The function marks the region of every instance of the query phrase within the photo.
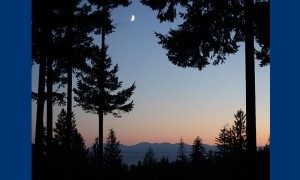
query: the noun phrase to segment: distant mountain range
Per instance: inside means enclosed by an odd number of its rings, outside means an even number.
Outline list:
[[[123,162],[128,165],[137,164],[139,160],[143,160],[145,154],[150,147],[153,149],[155,156],[157,160],[160,160],[162,156],[168,157],[170,162],[175,161],[178,154],[178,143],[174,144],[168,143],[154,143],[142,142],[135,145],[129,146],[121,144],[120,143],[120,147],[123,157]],[[204,148],[205,147],[207,152],[210,150],[215,151],[218,147],[204,144]],[[192,145],[186,144],[185,145],[186,154],[189,155],[191,151]],[[88,149],[91,150],[91,147]]]

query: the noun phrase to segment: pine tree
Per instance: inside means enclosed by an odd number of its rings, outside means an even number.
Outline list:
[[[202,143],[202,139],[198,136],[197,136],[194,141],[192,147],[192,151],[190,155],[190,159],[192,164],[194,165],[198,165],[205,160],[206,155],[206,151],[204,145]]]
[[[101,49],[96,46],[94,57],[91,58],[91,66],[87,68],[84,75],[83,74],[77,85],[78,89],[74,90],[77,96],[75,99],[86,112],[91,112],[97,114],[99,117],[99,167],[101,171],[103,167],[103,116],[106,114],[112,114],[116,117],[120,117],[120,112],[130,112],[133,107],[133,101],[126,104],[135,89],[134,83],[130,88],[118,92],[115,94],[111,94],[121,88],[122,82],[119,82],[116,73],[118,70],[118,66],[115,66],[113,70],[109,70],[111,63],[111,59],[107,57],[107,49],[108,47],[105,43],[105,36],[113,32],[114,26],[112,25],[111,12],[114,8],[121,6],[126,7],[130,5],[132,1],[124,0],[111,1],[105,0],[88,0],[94,10],[89,16],[89,21],[91,21],[93,25],[93,32],[97,35],[101,34]]]
[[[62,148],[64,152],[67,148],[67,143],[68,145],[67,138],[67,125],[66,127],[67,121],[67,112],[64,110],[66,109],[62,109],[58,115],[57,120],[57,121],[55,124],[54,133],[54,137],[53,141],[56,147],[61,148]],[[76,128],[76,122],[75,117],[73,112],[72,114],[72,123],[71,130],[72,134],[71,139],[71,147],[72,149],[77,148],[84,149],[85,152],[85,144],[83,138]]]
[[[91,24],[88,20],[88,15],[92,9],[87,5],[80,0],[73,0],[71,1],[63,2],[58,5],[59,14],[59,18],[57,22],[60,26],[57,31],[57,37],[56,55],[57,55],[55,64],[60,76],[60,85],[67,85],[66,91],[67,97],[67,127],[68,131],[67,138],[68,139],[67,143],[70,142],[71,134],[72,114],[72,104],[73,98],[72,89],[73,73],[78,74],[78,70],[84,69],[86,64],[86,60],[92,56],[93,47],[92,44],[92,38],[89,36],[92,31]],[[71,145],[70,143],[67,146],[70,152]]]
[[[117,141],[117,139],[115,131],[112,129],[110,129],[109,132],[108,136],[106,140],[106,145],[104,149],[104,157],[103,155],[104,162],[104,168],[110,171],[111,172],[115,171],[120,171],[122,167],[122,159],[121,150],[119,146],[119,141]]]
[[[58,3],[54,1],[45,0],[44,2],[33,1],[33,15],[32,19],[33,43],[33,62],[39,64],[40,64],[39,77],[39,86],[38,93],[33,92],[33,99],[37,101],[38,105],[37,107],[36,144],[40,144],[40,137],[43,120],[44,101],[47,100],[47,137],[48,155],[51,154],[52,139],[53,127],[52,129],[53,119],[53,105],[56,101],[60,105],[64,105],[65,93],[53,92],[52,88],[54,84],[64,81],[60,76],[65,73],[67,69],[62,70],[61,64],[65,61],[72,62],[77,62],[79,58],[81,61],[86,54],[84,49],[88,46],[92,39],[87,37],[87,36],[91,30],[90,26],[87,26],[85,17],[86,17],[89,10],[86,5],[80,5],[82,0],[77,0]],[[69,88],[67,102],[68,110],[67,110],[70,121],[68,124],[70,130],[71,118],[71,106],[72,95],[71,97],[72,88]],[[72,74],[72,68],[75,63],[69,63],[67,67],[71,69],[71,76]],[[47,85],[47,93],[45,93],[45,85]],[[68,83],[70,83],[72,79],[68,78]]]
[[[178,153],[177,157],[176,162],[180,164],[187,164],[188,160],[188,158],[186,154],[185,145],[185,144],[182,138],[181,138],[179,143],[178,146]]]
[[[144,156],[143,163],[144,166],[152,166],[156,164],[156,159],[154,155],[154,151],[150,146]]]
[[[220,157],[226,158],[224,157],[229,157],[232,151],[233,147],[233,142],[232,129],[228,127],[230,125],[226,124],[220,131],[219,136],[216,138],[215,139],[218,150],[218,154],[222,156]]]
[[[55,124],[54,133],[53,146],[56,159],[55,158],[57,167],[66,168],[66,167],[61,167],[68,165],[72,167],[68,167],[71,171],[73,169],[72,175],[76,175],[77,174],[84,169],[87,164],[87,153],[85,144],[84,140],[82,136],[78,131],[76,127],[76,123],[75,118],[73,113],[72,112],[71,135],[71,142],[68,142],[67,133],[68,133],[67,124],[67,112],[63,109],[62,109]],[[67,158],[68,148],[68,144],[72,145],[71,146],[70,153],[70,158]],[[71,162],[66,162],[69,161]]]
[[[75,97],[74,99],[83,110],[89,113],[97,114],[99,117],[99,154],[100,152],[99,158],[100,168],[102,168],[103,144],[103,115],[111,114],[115,117],[121,117],[121,113],[130,112],[133,108],[133,101],[128,102],[132,95],[135,88],[135,84],[133,84],[127,89],[119,90],[122,85],[122,81],[119,80],[116,74],[118,71],[118,65],[115,65],[111,70],[111,58],[107,56],[103,60],[100,51],[95,51],[93,59],[91,59],[91,64],[87,68],[84,74],[83,73],[77,83],[77,89],[74,89]]]
[[[246,116],[245,114],[241,109],[239,110],[238,110],[236,114],[234,114],[235,119],[234,124],[232,127],[233,139],[234,153],[240,154],[244,153],[246,145],[246,129],[245,125],[246,119],[245,120]]]
[[[48,50],[51,43],[51,31],[53,27],[51,23],[45,23],[46,21],[53,20],[52,6],[50,1],[46,1],[42,2],[34,0],[32,3],[32,52],[33,64],[35,63],[39,64],[39,72],[38,89],[38,93],[36,94],[37,106],[36,122],[35,145],[35,158],[40,159],[43,154],[42,140],[43,132],[44,103],[46,99],[45,91],[46,73],[46,60],[49,53]],[[39,165],[36,167],[40,168]]]

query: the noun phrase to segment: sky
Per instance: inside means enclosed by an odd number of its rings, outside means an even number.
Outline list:
[[[186,144],[192,144],[194,139],[199,136],[205,144],[214,145],[217,136],[226,123],[233,125],[235,113],[241,108],[245,113],[245,60],[244,47],[242,43],[239,52],[228,57],[224,64],[215,66],[209,65],[201,71],[193,68],[182,68],[172,64],[166,56],[166,51],[157,43],[159,39],[155,37],[154,32],[166,34],[170,28],[174,28],[182,20],[177,20],[173,23],[159,23],[156,12],[134,0],[128,8],[116,8],[112,13],[113,23],[116,27],[115,32],[109,35],[106,39],[109,46],[108,52],[113,64],[119,64],[118,78],[123,82],[123,88],[127,88],[135,81],[136,87],[131,99],[135,102],[134,108],[130,113],[122,114],[122,118],[115,118],[110,115],[104,116],[104,137],[106,137],[110,128],[114,129],[121,144],[132,145],[143,142],[159,143],[163,142],[178,143],[182,137]],[[266,144],[270,134],[270,66],[260,68],[258,60],[255,67],[256,83],[256,113],[257,145],[262,146]],[[91,146],[98,134],[98,115],[85,113],[80,107],[74,107],[73,110],[76,118],[77,128],[84,138],[87,147]],[[38,74],[38,65],[33,65],[32,70],[32,90],[37,92]],[[35,129],[36,103],[32,102],[32,140],[34,143]],[[55,123],[58,114],[62,107],[55,106],[53,115]],[[131,15],[135,15],[135,21],[131,22]],[[76,81],[74,77],[72,86],[76,87]],[[96,37],[96,43],[99,43],[100,37]]]

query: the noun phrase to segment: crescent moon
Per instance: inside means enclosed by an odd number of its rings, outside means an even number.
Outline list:
[[[133,14],[130,21],[134,21],[135,20],[135,16]]]

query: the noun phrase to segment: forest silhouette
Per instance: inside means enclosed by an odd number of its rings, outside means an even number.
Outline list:
[[[270,2],[266,0],[231,0],[227,1],[207,0],[196,1],[192,0],[140,0],[141,3],[157,12],[157,17],[161,23],[165,21],[173,22],[176,16],[180,16],[183,20],[176,30],[171,30],[165,35],[155,32],[160,44],[166,49],[168,58],[173,64],[184,68],[189,67],[201,70],[210,64],[217,65],[225,62],[227,55],[236,53],[239,47],[238,43],[245,42],[246,82],[246,113],[239,109],[234,116],[235,120],[233,126],[225,125],[221,130],[215,142],[219,150],[206,152],[201,137],[196,137],[192,146],[191,154],[185,154],[185,146],[182,138],[179,143],[177,160],[171,163],[165,155],[160,160],[155,159],[153,148],[149,148],[144,157],[137,165],[124,164],[115,131],[110,129],[104,148],[103,127],[104,115],[111,114],[116,118],[121,117],[122,113],[128,113],[134,109],[134,103],[131,97],[136,87],[135,82],[128,88],[122,87],[122,83],[117,75],[119,65],[112,66],[112,61],[107,52],[108,46],[105,40],[106,36],[113,33],[115,28],[111,14],[114,9],[120,7],[128,7],[132,2],[128,0],[100,0],[42,1],[32,0],[32,56],[33,64],[39,64],[38,92],[32,92],[32,99],[37,103],[35,135],[35,141],[32,147],[32,176],[33,180],[52,179],[109,179],[113,178],[132,179],[184,179],[196,177],[203,179],[270,179],[270,138],[263,149],[257,150],[256,137],[255,78],[254,59],[260,60],[260,66],[270,65]],[[92,156],[88,153],[84,140],[76,126],[76,119],[72,110],[72,102],[73,98],[85,112],[97,114],[99,119],[99,134],[94,143]],[[53,128],[53,107],[56,104],[67,107],[62,109]],[[76,88],[73,88],[72,80],[73,74],[77,80]],[[101,45],[94,44],[95,37],[100,39]],[[176,12],[179,5],[186,12]],[[54,91],[52,86],[58,86],[60,91]],[[44,120],[44,109],[46,101],[46,120]],[[254,41],[258,44],[259,48],[254,47]],[[46,122],[46,128],[42,125]]]

